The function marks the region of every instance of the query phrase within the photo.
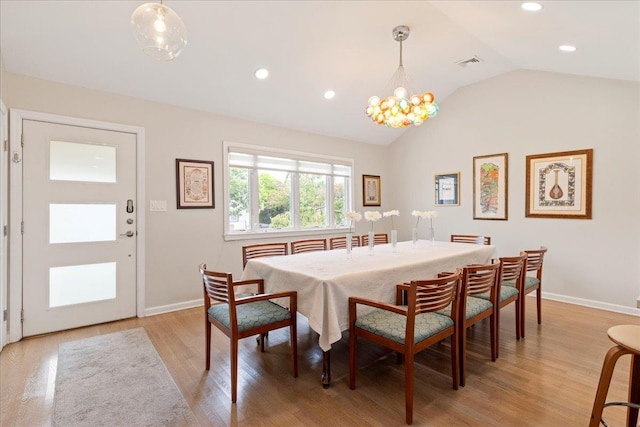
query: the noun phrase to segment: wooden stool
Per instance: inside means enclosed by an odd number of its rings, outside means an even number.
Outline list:
[[[610,328],[607,333],[610,339],[617,344],[609,350],[605,357],[603,365],[589,425],[591,427],[598,427],[601,421],[604,407],[611,405],[621,405],[628,406],[627,419],[626,427],[636,427],[640,405],[640,325],[619,325]],[[606,398],[614,368],[618,358],[626,354],[631,354],[631,364],[629,386],[629,403],[622,403],[614,402],[605,404]]]

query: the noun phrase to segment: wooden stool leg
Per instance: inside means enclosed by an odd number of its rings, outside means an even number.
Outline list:
[[[589,427],[599,427],[601,418],[610,383],[615,365],[619,357],[630,352],[627,350],[619,346],[613,346],[607,353],[604,360],[600,378],[589,425]]]
[[[636,354],[632,354],[631,366],[629,384],[629,402],[631,403],[640,404],[640,355]],[[639,410],[636,408],[629,407],[627,415],[627,427],[634,427],[637,425]]]

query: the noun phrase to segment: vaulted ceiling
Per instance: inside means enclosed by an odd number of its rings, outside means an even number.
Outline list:
[[[517,69],[530,69],[640,82],[640,1],[540,1],[544,9],[534,13],[521,10],[519,1],[213,1],[167,0],[163,3],[180,15],[188,30],[188,46],[174,62],[159,62],[145,55],[138,47],[130,26],[130,14],[144,1],[34,1],[0,0],[0,47],[6,70],[15,73],[289,128],[376,144],[389,144],[404,132],[373,124],[364,113],[370,95],[388,96],[388,82],[398,66],[399,45],[390,34],[396,25],[408,25],[412,31],[403,46],[404,63],[414,92],[432,90],[446,115],[446,98],[458,88]],[[261,66],[270,70],[269,78],[259,82],[252,73]],[[455,63],[475,56],[482,61],[462,67]],[[578,47],[572,54],[557,50],[562,43]],[[327,101],[322,95],[330,88],[336,92],[335,98]]]

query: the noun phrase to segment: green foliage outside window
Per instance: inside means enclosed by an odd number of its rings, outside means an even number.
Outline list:
[[[259,174],[259,218],[260,224],[268,224],[272,227],[284,228],[291,226],[290,215],[290,196],[291,190],[290,175],[288,172],[282,181],[276,175],[269,172],[261,172]],[[273,220],[276,219],[277,226],[273,224]]]

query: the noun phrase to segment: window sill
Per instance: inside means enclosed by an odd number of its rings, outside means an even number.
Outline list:
[[[289,237],[302,237],[309,236],[342,234],[348,232],[349,228],[345,227],[346,228],[321,228],[290,230],[272,230],[266,229],[262,231],[253,232],[253,231],[244,232],[228,233],[224,235],[224,240],[227,241],[248,240],[284,238]]]

